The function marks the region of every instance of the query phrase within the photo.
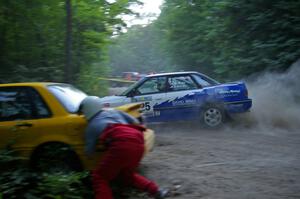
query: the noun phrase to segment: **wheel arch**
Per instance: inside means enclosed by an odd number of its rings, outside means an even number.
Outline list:
[[[221,108],[224,112],[224,114],[227,114],[226,111],[224,102],[220,101],[206,101],[200,105],[199,109],[200,113],[206,108],[208,107],[215,106]]]
[[[76,161],[78,165],[77,169],[75,170],[83,170],[83,164],[81,160],[80,156],[73,147],[69,144],[65,142],[61,141],[46,141],[48,142],[41,143],[37,146],[34,149],[31,153],[29,157],[29,164],[30,168],[35,168],[35,164],[38,160],[38,155],[44,151],[48,146],[55,146],[55,145],[63,147],[67,147],[68,151],[69,152],[70,152],[71,157],[69,158],[74,158],[74,161]]]

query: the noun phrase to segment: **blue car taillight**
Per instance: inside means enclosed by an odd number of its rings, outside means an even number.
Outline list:
[[[244,95],[248,98],[248,90],[246,88],[244,91]]]

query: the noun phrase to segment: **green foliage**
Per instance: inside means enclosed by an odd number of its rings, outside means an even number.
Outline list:
[[[4,0],[0,2],[0,76],[0,82],[47,81],[61,82],[65,80],[64,70],[66,61],[65,49],[66,31],[66,9],[65,0],[44,0],[22,1],[12,1]],[[104,0],[72,0],[72,31],[71,38],[72,42],[71,61],[71,73],[72,83],[76,84],[85,89],[90,93],[98,94],[102,88],[98,86],[97,89],[89,87],[93,84],[99,85],[97,79],[99,75],[103,76],[107,70],[107,66],[105,63],[108,58],[107,53],[107,48],[111,36],[118,26],[125,26],[119,15],[126,13],[132,13],[128,6],[134,3],[139,3],[139,0],[123,0],[110,3]],[[82,81],[87,72],[88,71],[90,78]]]
[[[48,80],[47,76],[51,72],[53,75],[53,79],[60,77],[55,72],[61,72],[60,68],[62,67],[63,60],[63,56],[55,56],[63,54],[63,32],[54,31],[61,28],[60,22],[63,17],[63,13],[62,5],[58,4],[58,1],[46,1],[36,0],[35,2],[31,1],[25,1],[21,3],[18,1],[1,1],[0,4],[0,53],[1,51],[0,60],[0,77],[2,82],[17,81],[22,81],[29,80],[33,81]],[[55,34],[55,37],[48,36]]]
[[[85,183],[90,175],[87,172],[71,173],[56,173],[52,174],[48,173],[37,173],[25,168],[24,164],[16,163],[16,162],[23,158],[19,158],[13,151],[8,150],[0,151],[0,164],[1,168],[0,179],[0,198],[14,198],[39,199],[43,198],[52,199],[84,199],[93,197],[93,193],[91,187],[87,187]],[[2,165],[10,165],[5,167]]]
[[[50,174],[41,174],[35,173],[26,169],[19,168],[10,172],[5,172],[0,175],[0,182],[1,186],[0,191],[4,198],[24,198],[33,199],[37,198],[58,199],[58,198],[65,199],[75,199],[92,198],[93,193],[91,187],[84,186],[83,179],[87,177],[87,173],[70,173],[66,174],[62,173]]]
[[[118,36],[114,38],[109,52],[110,58],[109,64],[112,71],[115,75],[121,75],[121,72],[132,71],[136,71],[141,73],[145,73],[163,71],[169,71],[175,68],[170,63],[168,52],[162,47],[164,41],[161,35],[164,35],[163,31],[153,24],[152,24],[145,27],[137,25],[129,28],[127,32]]]
[[[166,0],[163,6],[162,12],[156,23],[160,28],[164,30],[168,45],[163,46],[170,52],[170,57],[173,63],[186,70],[197,70],[224,79],[236,79],[257,72],[264,70],[285,70],[300,57],[300,28],[300,2],[295,0],[286,1],[280,0],[273,1],[267,0],[242,1],[232,0],[220,0],[216,1],[202,0],[191,0],[187,1],[173,0]]]
[[[165,0],[160,17],[152,24],[145,27],[138,26],[130,28],[128,32],[112,39],[113,44],[108,52],[108,47],[111,43],[111,36],[120,31],[125,24],[119,16],[123,14],[134,14],[128,7],[134,3],[141,3],[137,0],[120,0],[110,3],[104,0],[72,0],[72,47],[71,58],[73,83],[85,90],[90,94],[103,95],[107,93],[105,84],[100,84],[97,78],[106,75],[110,72],[117,74],[123,71],[134,71],[143,72],[181,70],[197,70],[222,79],[235,79],[264,70],[284,70],[300,57],[300,1],[296,0],[252,0],[219,0],[215,1],[205,0]],[[66,20],[65,0],[50,0],[15,1],[1,0],[0,5],[0,82],[38,81],[64,81]]]
[[[104,77],[108,75],[108,72],[107,67],[99,67],[99,65],[101,65],[104,66],[104,62],[103,65],[101,64],[97,65],[97,64],[92,65],[90,68],[86,68],[81,72],[79,77],[78,82],[79,87],[85,90],[88,94],[98,96],[103,96],[107,95],[108,91],[108,82],[101,81],[97,78],[102,77]]]
[[[36,196],[42,196],[42,198],[63,199],[73,199],[92,198],[92,194],[91,189],[87,189],[82,183],[82,179],[86,178],[88,174],[86,173],[72,173],[68,174],[58,173],[56,174],[44,174],[34,190],[30,191],[31,192],[27,195]]]
[[[28,170],[21,167],[20,160],[23,160],[23,158],[16,156],[15,152],[11,150],[7,149],[0,151],[0,171],[1,169],[0,178],[0,192],[3,198],[19,198],[23,197],[24,192],[26,192],[34,183],[38,178],[38,175],[35,174],[28,171]]]
[[[0,165],[3,166],[3,165],[12,163],[16,161],[23,160],[21,159],[23,158],[14,156],[14,151],[13,151],[6,149],[5,150],[1,150],[0,153]]]
[[[0,176],[0,199],[4,198],[17,199],[87,199],[91,199],[95,197],[92,189],[89,172],[68,172],[42,173],[27,169],[25,165],[20,162],[15,162],[23,159],[19,157],[12,150],[4,150],[0,152],[0,167],[1,171]],[[121,181],[117,181],[112,182],[112,190],[116,199],[130,198],[132,196],[137,196],[137,198],[148,198],[145,192],[141,192],[129,187],[124,187]],[[3,167],[3,164],[9,164],[9,167]]]

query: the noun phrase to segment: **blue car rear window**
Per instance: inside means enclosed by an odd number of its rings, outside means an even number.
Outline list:
[[[203,75],[197,74],[193,74],[192,76],[194,77],[195,81],[203,87],[213,86],[221,83],[219,83],[219,82],[213,79]]]

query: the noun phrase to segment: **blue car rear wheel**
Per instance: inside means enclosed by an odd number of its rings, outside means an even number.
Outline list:
[[[217,128],[221,126],[224,123],[225,117],[224,111],[222,107],[221,106],[211,105],[207,105],[209,106],[205,106],[205,108],[203,108],[201,115],[202,125],[203,123],[204,127],[211,128]]]

